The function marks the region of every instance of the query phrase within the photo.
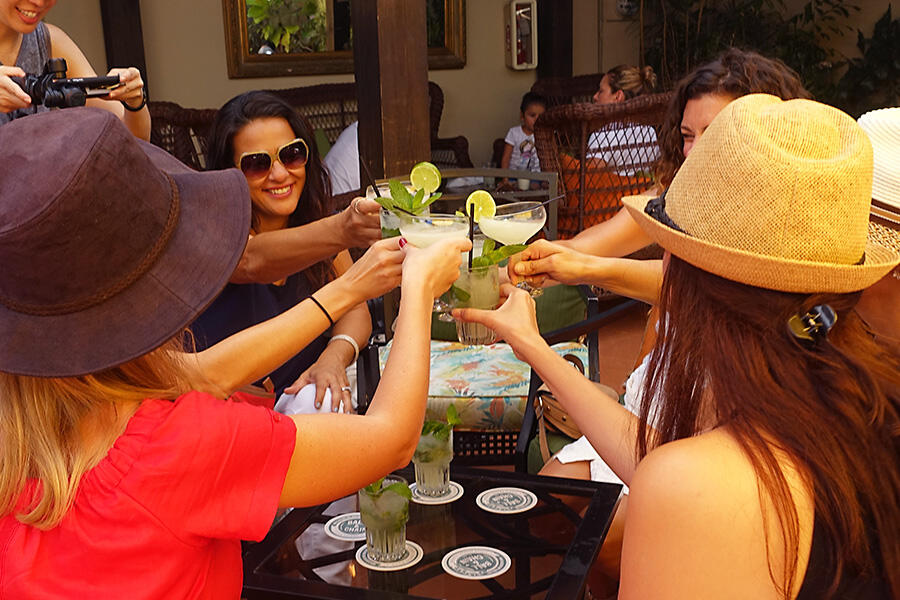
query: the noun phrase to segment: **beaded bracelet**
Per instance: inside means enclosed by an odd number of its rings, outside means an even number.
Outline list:
[[[336,340],[342,340],[348,342],[352,347],[354,351],[354,357],[351,364],[356,362],[359,356],[359,347],[355,339],[348,335],[344,334],[338,334],[331,337],[328,343],[330,343]]]

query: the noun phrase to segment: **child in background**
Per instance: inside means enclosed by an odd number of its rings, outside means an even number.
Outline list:
[[[538,117],[546,110],[547,102],[543,96],[534,92],[527,92],[522,99],[520,107],[520,125],[510,128],[505,139],[505,145],[500,167],[506,169],[533,171],[540,171],[540,167],[534,140],[534,125]],[[515,183],[507,180],[506,185]]]

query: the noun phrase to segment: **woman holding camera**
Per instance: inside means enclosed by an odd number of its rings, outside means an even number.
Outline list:
[[[67,64],[67,77],[95,77],[96,73],[74,41],[58,27],[45,23],[41,20],[55,4],[55,0],[0,0],[0,125],[22,116],[50,110],[42,105],[34,105],[28,95],[12,78],[41,74],[49,58],[64,58]],[[108,76],[118,75],[121,83],[105,97],[87,99],[87,105],[110,111],[118,117],[135,136],[149,141],[150,133],[150,116],[147,108],[143,80],[136,67],[110,69]]]

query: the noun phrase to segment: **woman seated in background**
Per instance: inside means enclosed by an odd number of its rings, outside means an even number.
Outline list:
[[[60,28],[43,22],[43,18],[55,4],[55,0],[38,2],[27,1],[17,2],[7,0],[0,3],[0,125],[20,117],[51,110],[43,105],[34,105],[29,96],[11,77],[23,77],[27,74],[38,75],[42,73],[49,58],[61,58],[66,60],[67,68],[66,76],[70,78],[96,76],[95,72],[77,44]],[[111,69],[106,75],[119,76],[120,84],[105,97],[88,99],[86,104],[112,112],[123,122],[134,135],[149,141],[151,121],[147,106],[143,79],[137,67]]]
[[[242,574],[240,540],[262,540],[280,507],[314,505],[342,497],[409,463],[424,419],[432,301],[457,278],[461,252],[471,248],[467,240],[446,240],[422,251],[394,239],[379,242],[344,273],[284,313],[196,354],[183,352],[184,328],[227,282],[247,242],[250,211],[244,178],[235,170],[195,173],[155,146],[142,145],[108,112],[84,108],[37,115],[0,127],[0,162],[19,160],[29,167],[0,180],[0,287],[3,291],[0,319],[0,532],[4,544],[0,596],[21,600],[53,598],[240,598]],[[259,378],[296,353],[355,305],[391,290],[402,278],[402,294],[393,349],[366,416],[329,414],[284,416],[259,406],[222,400],[233,388]]]
[[[535,325],[534,304],[527,293],[507,285],[508,301],[498,310],[455,309],[454,317],[490,326],[540,375],[594,447],[630,489],[621,560],[620,600],[709,598],[888,599],[900,596],[900,419],[900,348],[874,338],[854,308],[862,292],[900,263],[900,254],[866,238],[872,180],[872,147],[863,131],[848,114],[805,99],[788,101],[758,93],[731,102],[714,119],[662,195],[625,198],[626,208],[648,237],[667,250],[661,298],[659,332],[644,383],[639,418],[599,391],[544,343]]]
[[[616,173],[623,176],[633,176],[639,171],[641,165],[653,163],[658,158],[657,137],[655,129],[649,126],[618,123],[611,123],[602,129],[591,134],[588,143],[588,158],[601,159],[604,164],[617,167]],[[653,93],[656,89],[657,79],[652,67],[646,66],[642,68],[623,64],[610,69],[602,78],[598,90],[593,97],[594,104],[613,104],[623,102],[641,95]]]
[[[282,248],[273,248],[273,254],[245,252],[242,263],[222,292],[192,325],[198,349],[204,349],[241,330],[282,313],[349,268],[352,262],[348,251],[309,235],[311,227],[339,242],[345,234],[340,228],[342,222],[332,217],[330,183],[319,157],[312,132],[305,120],[285,101],[267,92],[248,92],[229,100],[218,112],[210,132],[207,163],[210,170],[240,167],[247,181],[252,209],[251,238],[268,233],[281,232]],[[371,334],[371,318],[365,304],[359,304],[335,322],[332,327],[287,361],[263,377],[260,383],[280,394],[289,385],[294,392],[309,382],[316,385],[316,406],[321,406],[326,390],[330,390],[331,409],[337,411],[342,402],[346,412],[351,410],[351,392],[346,371]],[[362,216],[355,203],[343,212],[351,219]],[[361,228],[366,232],[370,229],[366,220]]]

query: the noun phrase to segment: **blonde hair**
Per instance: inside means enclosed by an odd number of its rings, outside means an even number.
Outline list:
[[[96,373],[75,377],[58,378],[17,375],[0,372],[0,515],[5,516],[15,512],[19,522],[47,530],[59,524],[74,500],[82,476],[103,457],[88,447],[83,439],[85,425],[99,425],[117,436],[118,411],[125,404],[152,398],[173,400],[203,382],[198,370],[192,366],[184,350],[183,336],[179,335],[157,349],[124,364]],[[30,481],[37,482],[36,492],[24,506],[17,506]]]
[[[612,68],[606,73],[607,79],[611,92],[622,90],[625,95],[625,99],[630,99],[643,94],[651,93],[655,90],[657,82],[657,77],[653,70],[649,65],[642,68],[623,64]]]

